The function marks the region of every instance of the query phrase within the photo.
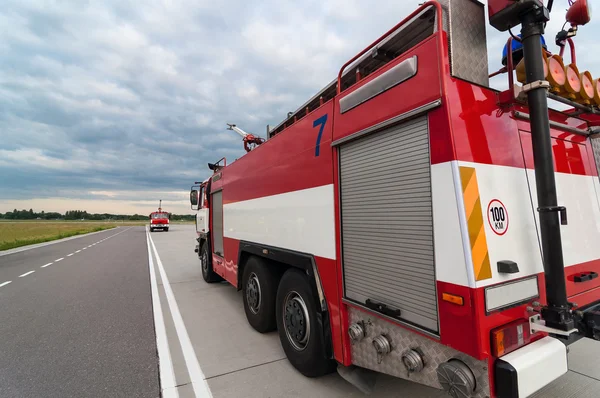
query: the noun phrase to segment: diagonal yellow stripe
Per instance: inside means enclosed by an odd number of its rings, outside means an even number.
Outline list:
[[[476,207],[475,207],[479,200],[479,194],[477,181],[475,175],[469,182],[467,186],[464,188],[463,195],[465,206],[465,210],[467,219],[470,219]]]
[[[486,252],[486,256],[483,260],[479,273],[475,274],[476,281],[479,281],[487,279],[492,278],[491,263],[490,265],[489,253]]]
[[[460,167],[460,173],[463,192],[463,198],[467,220],[472,259],[475,277],[477,281],[491,278],[492,274],[485,232],[483,216],[475,168],[465,167]]]
[[[484,265],[484,260],[488,254],[487,248],[487,244],[484,229],[482,225],[479,233],[475,240],[471,239],[472,253],[472,259],[474,268],[475,276],[479,275]]]

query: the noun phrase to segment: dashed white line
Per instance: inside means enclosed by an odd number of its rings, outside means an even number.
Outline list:
[[[35,272],[36,271],[31,270],[33,271],[30,271],[26,273],[19,276],[20,277],[24,277]]]
[[[61,258],[60,258],[54,261],[54,262],[58,262],[63,260],[64,258],[65,257]]]
[[[75,253],[71,253],[67,255],[67,257],[71,256]]]
[[[51,263],[47,263],[49,264],[46,264],[40,267],[43,268],[47,267],[53,264]]]
[[[82,250],[86,250],[87,248],[88,247],[84,247],[83,249],[82,247]]]
[[[2,287],[11,283],[13,281],[7,281],[2,283],[1,282],[0,287]]]
[[[78,250],[74,253],[80,253],[81,251],[82,250]]]

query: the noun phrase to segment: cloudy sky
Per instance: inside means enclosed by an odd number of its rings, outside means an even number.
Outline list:
[[[244,154],[239,136],[227,130],[225,123],[236,123],[245,130],[264,136],[267,124],[275,125],[334,78],[342,64],[417,7],[420,0],[390,1],[328,0],[283,1],[131,0],[3,0],[0,16],[0,212],[32,207],[37,211],[87,210],[93,212],[145,213],[155,208],[160,198],[164,208],[175,213],[189,213],[188,190],[193,181],[208,177],[206,163],[224,156],[231,160]],[[591,48],[600,31],[599,23],[581,27],[577,42],[580,67],[600,74],[600,55]],[[488,29],[490,70],[500,67],[500,53],[507,36]],[[546,37],[551,44],[563,21],[567,0],[557,0]],[[495,88],[505,87],[505,76],[492,81]]]

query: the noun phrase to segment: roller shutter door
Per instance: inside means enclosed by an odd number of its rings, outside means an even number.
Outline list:
[[[213,215],[211,232],[214,238],[213,247],[213,253],[220,255],[222,257],[224,256],[223,241],[223,212],[222,191],[212,193],[212,207]]]
[[[433,226],[428,128],[427,117],[423,116],[366,136],[340,146],[340,173],[343,263],[345,294],[348,299],[364,304],[369,299],[401,311],[401,319],[438,332],[437,306],[434,267]]]

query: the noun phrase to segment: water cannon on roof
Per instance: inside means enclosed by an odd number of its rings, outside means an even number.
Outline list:
[[[265,139],[246,132],[234,124],[227,123],[228,127],[228,130],[231,130],[239,134],[243,139],[244,145],[244,149],[248,152],[254,149],[258,146],[265,142]]]

